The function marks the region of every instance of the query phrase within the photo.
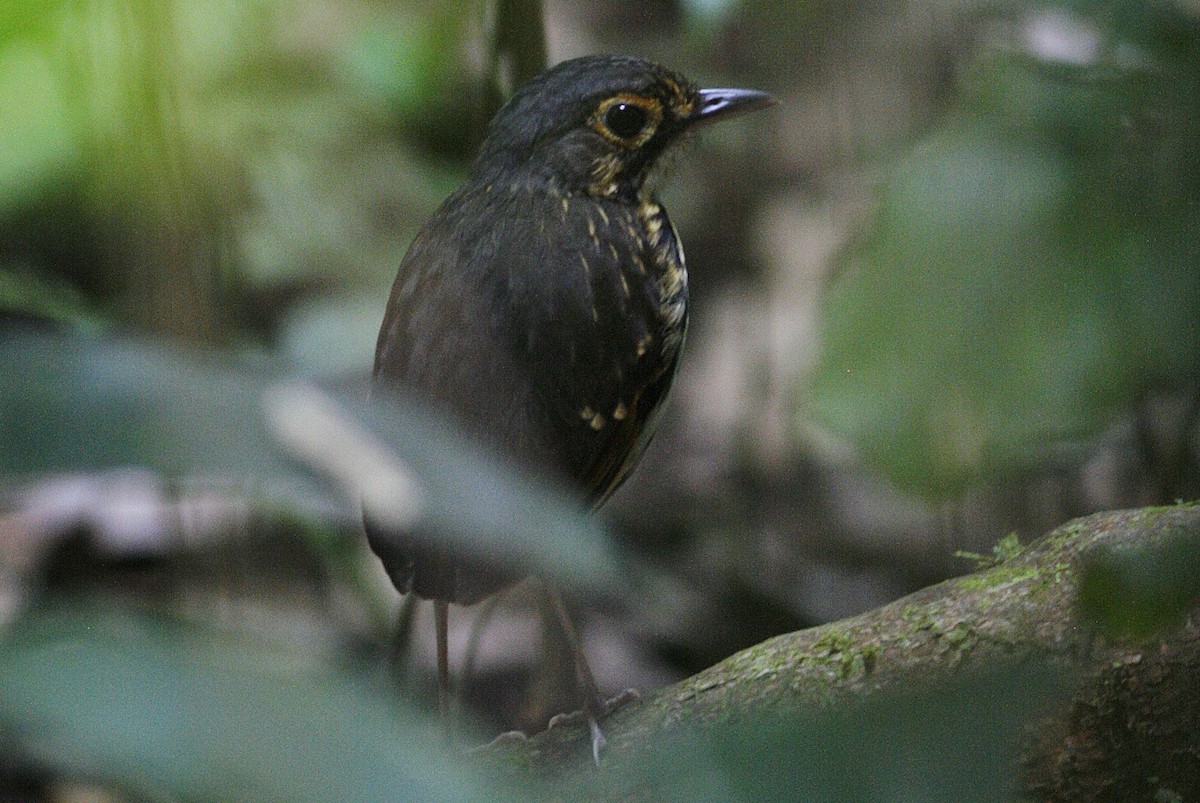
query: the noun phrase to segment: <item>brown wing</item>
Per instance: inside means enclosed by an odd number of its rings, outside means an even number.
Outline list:
[[[558,266],[559,273],[538,285],[566,296],[539,307],[558,310],[537,338],[544,348],[533,360],[544,366],[542,391],[557,429],[561,463],[566,474],[579,484],[589,505],[595,508],[611,495],[634,468],[652,437],[672,384],[686,326],[686,277],[677,238],[663,212],[653,240],[635,210],[622,204],[572,200],[563,214],[564,233],[557,244],[547,245],[554,258],[544,263]],[[677,268],[671,301],[677,306],[676,320],[670,322],[664,292],[667,262]],[[571,325],[562,325],[569,309]]]
[[[665,407],[677,368],[677,356],[656,382],[651,383],[634,399],[633,407],[627,420],[614,424],[612,432],[584,479],[584,485],[591,490],[590,502],[593,510],[600,507],[623,483],[637,465],[657,430],[660,417]]]
[[[522,400],[529,398],[528,374],[512,353],[495,309],[494,277],[487,269],[487,244],[479,240],[496,235],[471,224],[475,216],[488,214],[489,194],[469,185],[450,197],[416,236],[399,268],[380,330],[375,357],[373,395],[397,391],[453,419],[477,442],[533,466],[551,459],[537,433],[545,430]],[[497,571],[493,560],[448,545],[434,533],[389,530],[378,525],[365,510],[364,517],[369,542],[400,592],[413,591],[422,597],[471,604],[519,579],[514,573]]]

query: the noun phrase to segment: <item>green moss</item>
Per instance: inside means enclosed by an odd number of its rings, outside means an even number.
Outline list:
[[[993,553],[996,559],[1001,562],[1011,561],[1021,555],[1024,549],[1016,533],[1012,532],[1002,538],[993,548]]]
[[[978,642],[979,637],[976,631],[965,623],[959,622],[950,629],[941,634],[944,643],[961,657],[972,650]]]
[[[984,591],[1027,580],[1036,577],[1039,573],[1038,566],[1004,564],[987,571],[963,577],[957,580],[958,586],[965,591],[974,592]]]
[[[718,665],[689,679],[675,697],[676,702],[683,702],[722,687],[739,685],[750,682],[768,680],[777,676],[790,673],[794,667],[804,663],[810,657],[805,653],[798,653],[789,643],[791,635],[784,635],[745,649]],[[710,705],[714,697],[709,696],[705,705]]]
[[[954,553],[955,557],[974,561],[977,571],[990,568],[1014,559],[1024,552],[1024,548],[1015,532],[1002,537],[993,547],[991,556],[973,552],[960,550]]]
[[[1065,543],[1077,537],[1082,533],[1094,526],[1094,520],[1076,520],[1054,530],[1047,537],[1047,541],[1052,545],[1055,550],[1061,549]]]
[[[868,675],[874,672],[881,650],[879,644],[870,644],[864,646],[861,652],[863,674]]]
[[[1066,582],[1074,580],[1074,568],[1070,563],[1059,561],[1048,567],[1044,567],[1039,573],[1038,583],[1034,586],[1032,593],[1039,598],[1043,597],[1051,590]]]
[[[832,655],[843,651],[853,645],[849,635],[842,631],[831,628],[812,644],[812,651],[819,655]]]
[[[880,652],[880,646],[874,642],[862,643],[846,631],[831,629],[813,643],[810,653],[811,659],[821,662],[831,670],[830,674],[841,679],[867,675],[873,671],[877,663]]]

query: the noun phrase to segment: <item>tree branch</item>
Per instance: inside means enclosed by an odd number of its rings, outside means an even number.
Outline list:
[[[1150,546],[1182,531],[1200,535],[1200,506],[1181,506],[1105,513],[1069,522],[1002,563],[931,587],[859,616],[769,640],[618,711],[604,722],[609,743],[604,763],[616,766],[684,725],[708,727],[750,710],[789,713],[835,712],[886,690],[905,690],[1030,658],[1068,668],[1073,686],[1026,740],[1021,761],[1023,791],[1040,799],[1200,799],[1200,634],[1200,618],[1194,614],[1184,626],[1148,642],[1125,644],[1110,642],[1077,616],[1076,589],[1080,566],[1096,550]],[[558,727],[524,741],[499,741],[486,751],[503,764],[532,769],[534,775],[565,780],[588,773],[586,735],[580,728]]]

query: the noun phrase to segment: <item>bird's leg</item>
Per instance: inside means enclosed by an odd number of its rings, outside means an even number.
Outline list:
[[[600,751],[606,746],[606,740],[599,726],[599,719],[607,713],[608,706],[600,694],[573,623],[561,596],[555,588],[546,585],[546,592],[571,650],[576,672],[576,681],[583,698],[582,709],[588,723],[592,744],[593,761],[598,765]]]
[[[459,686],[466,689],[473,677],[480,650],[483,633],[494,617],[501,597],[497,594],[489,597],[483,602],[471,628],[470,637],[467,643],[460,666]]]
[[[410,594],[403,597],[397,614],[388,655],[388,660],[392,670],[393,676],[398,685],[403,686],[408,680],[405,673],[406,661],[410,647],[412,628],[417,606],[416,596]]]
[[[443,600],[434,600],[436,641],[437,649],[438,699],[442,730],[444,740],[449,743],[451,739],[451,716],[450,705],[451,699],[449,677],[448,644],[448,602]]]

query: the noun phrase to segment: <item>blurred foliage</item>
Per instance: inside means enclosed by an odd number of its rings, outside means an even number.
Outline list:
[[[1085,566],[1080,579],[1079,601],[1082,612],[1111,636],[1121,638],[1150,638],[1181,625],[1200,600],[1200,531],[1178,530],[1135,550],[1109,550],[1091,557]]]
[[[160,618],[138,618],[112,611],[56,611],[33,614],[0,636],[0,740],[9,762],[17,758],[58,776],[108,786],[135,800],[486,800],[500,791],[498,783],[447,754],[430,725],[396,698],[366,666],[326,666],[307,655]]]
[[[72,285],[32,270],[10,269],[0,268],[0,314],[20,320],[43,322],[71,323],[82,328],[99,328],[100,318],[92,309],[84,294]]]
[[[460,60],[473,4],[442,3],[434,13],[410,3],[384,7],[363,3],[357,9],[291,8],[268,2],[221,4],[112,0],[98,4],[10,2],[0,20],[0,226],[0,274],[17,275],[24,295],[4,294],[7,310],[44,309],[48,303],[36,289],[65,285],[86,294],[106,316],[145,330],[200,342],[274,339],[283,323],[279,299],[295,301],[319,292],[381,297],[414,226],[455,184],[465,150],[472,110],[458,104],[465,79]],[[371,342],[373,326],[353,316],[340,320],[361,342]],[[329,363],[340,369],[361,355],[345,342],[346,359]],[[55,277],[55,283],[27,281],[29,274]],[[397,141],[395,130],[409,130],[412,136]]]
[[[488,777],[483,762],[467,762],[446,753],[430,724],[398,701],[361,666],[325,666],[308,655],[161,618],[138,618],[103,609],[85,614],[51,609],[29,617],[0,637],[0,739],[11,755],[65,777],[104,783],[140,799],[471,800],[500,794],[505,799],[624,799],[633,789],[639,799],[749,801],[802,797],[806,800],[1009,800],[1013,794],[1012,767],[1021,730],[1060,685],[1045,668],[1029,665],[967,675],[913,694],[877,694],[854,710],[840,709],[818,716],[775,711],[738,711],[723,723],[681,728],[651,750],[588,771],[585,780],[542,789],[526,776]]]
[[[142,467],[184,484],[192,483],[314,517],[329,526],[356,529],[362,503],[383,516],[571,584],[601,588],[614,586],[621,573],[600,526],[565,495],[519,475],[514,467],[471,446],[443,422],[410,403],[363,399],[359,393],[318,386],[255,361],[196,360],[178,350],[96,338],[8,337],[0,345],[0,480],[26,481],[62,473]]]
[[[361,495],[400,496],[371,479],[416,479],[415,507],[448,537],[494,539],[546,574],[606,590],[623,571],[594,524],[553,493],[476,454],[414,408],[386,414],[345,388],[311,384],[305,376],[365,373],[386,289],[409,237],[460,178],[486,109],[544,59],[541,3],[501,2],[489,18],[475,2],[310,3],[125,0],[79,3],[10,0],[0,5],[0,324],[54,321],[233,347],[234,357],[105,337],[0,339],[0,481],[5,495],[55,473],[146,466],[181,487],[197,481],[245,495],[284,522],[301,512],[311,537],[335,544],[357,518]],[[980,39],[961,72],[955,108],[884,173],[876,224],[826,297],[823,363],[808,397],[816,416],[900,484],[932,496],[953,493],[980,476],[1023,470],[1091,434],[1145,392],[1196,382],[1197,318],[1200,314],[1197,26],[1180,4],[1075,2],[1065,19],[1098,45],[1084,61],[1049,58],[1022,45],[1017,22],[1007,36]],[[0,638],[0,742],[14,762],[108,783],[145,798],[379,799],[400,796],[462,799],[503,793],[426,744],[430,723],[369,681],[359,665],[324,666],[195,624],[109,611],[10,611]],[[1044,688],[1015,671],[912,700],[877,700],[858,714],[801,725],[765,718],[672,741],[637,764],[638,777],[668,798],[768,799],[810,783],[813,799],[878,799],[881,791],[936,800],[947,790],[1005,795],[1015,723]],[[1176,616],[1182,596],[1166,565],[1195,565],[1194,549],[1181,539],[1178,551],[1099,563],[1085,597],[1096,615],[1136,632]],[[743,4],[684,2],[691,33],[731,22]],[[804,3],[793,10],[841,22],[841,4]],[[345,458],[360,436],[381,453],[379,464]],[[473,43],[486,16],[500,26],[488,45]],[[4,553],[2,581],[19,561]]]
[[[1078,16],[1063,10],[1033,16],[993,42],[984,38],[962,71],[959,100],[938,126],[884,172],[875,223],[825,295],[822,362],[807,396],[814,415],[900,486],[927,496],[950,497],[980,478],[1010,475],[1058,461],[1149,392],[1189,387],[1200,377],[1200,150],[1200,30],[1186,12],[1165,4],[1077,4]],[[1039,24],[1060,37],[1038,52]],[[1055,51],[1064,36],[1073,49]]]

